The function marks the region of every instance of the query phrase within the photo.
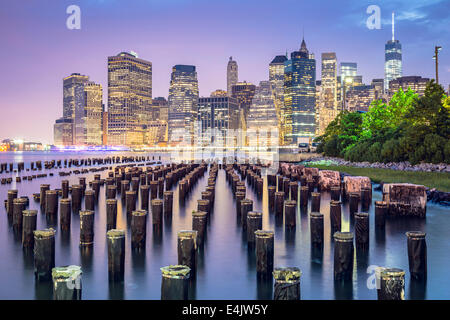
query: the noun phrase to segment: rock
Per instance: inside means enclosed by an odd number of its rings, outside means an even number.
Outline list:
[[[312,176],[318,176],[319,174],[319,170],[318,168],[304,167],[302,170],[302,175],[306,177],[307,181],[308,179],[312,179]]]
[[[370,189],[371,191],[371,181],[369,177],[357,176],[345,176],[344,179],[344,190],[346,195],[347,195],[354,192],[360,194],[361,190],[361,188],[365,187]],[[370,199],[372,199],[372,192],[370,192]]]
[[[392,183],[383,185],[383,201],[388,202],[388,214],[391,216],[414,216],[424,218],[426,215],[426,209],[427,197],[426,188],[422,185],[417,185],[405,183]]]
[[[319,173],[319,186],[321,191],[324,190],[330,190],[331,187],[336,186],[340,186],[341,181],[340,174],[338,171],[326,170],[320,170]]]

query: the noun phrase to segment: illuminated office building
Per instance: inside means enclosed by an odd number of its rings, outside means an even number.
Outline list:
[[[226,91],[219,89],[216,90],[211,93],[211,97],[224,97],[228,96],[228,93]]]
[[[196,138],[197,145],[204,146],[225,146],[236,145],[237,141],[237,137],[235,134],[239,126],[239,106],[237,100],[232,97],[212,97],[202,97],[198,99],[198,124]]]
[[[197,112],[198,96],[199,92],[198,87],[197,75],[195,66],[189,65],[175,65],[172,69],[168,100],[169,110],[169,142],[178,142],[183,141],[189,144],[193,144],[194,122],[197,118]]]
[[[316,77],[316,62],[313,54],[309,53],[304,40],[303,40],[299,51],[295,51],[291,53],[291,58],[285,62],[285,75],[284,108],[283,112],[284,116],[282,130],[283,139],[285,144],[297,143],[298,138],[303,137],[314,137],[316,129],[316,91],[315,87]]]
[[[63,117],[61,118],[56,120],[54,126],[54,144],[58,146],[68,146],[73,145],[73,120],[69,118],[65,118]]]
[[[278,124],[273,93],[270,81],[261,81],[256,88],[247,119],[247,128],[248,146],[274,146],[279,144],[278,137]]]
[[[157,120],[168,121],[168,101],[163,97],[156,97],[152,99],[152,113],[151,120]]]
[[[168,140],[168,125],[167,121],[161,120],[152,120],[148,122],[148,123],[145,127],[145,144],[151,146],[156,146],[162,143],[166,143]]]
[[[352,112],[368,112],[370,105],[375,99],[375,90],[374,86],[370,85],[361,85],[359,86],[354,86],[350,88],[346,93],[346,101],[345,105],[347,111]]]
[[[390,97],[401,88],[406,92],[409,88],[415,92],[420,96],[423,96],[425,93],[426,86],[430,79],[428,78],[423,78],[419,76],[407,76],[403,77],[399,77],[391,81],[389,85],[389,93]]]
[[[351,62],[341,62],[340,65],[340,71],[341,85],[345,80],[347,78],[351,78],[353,83],[353,78],[357,76],[357,63]]]
[[[319,103],[318,133],[321,135],[324,133],[326,128],[331,121],[335,119],[335,118],[339,112],[337,97],[337,61],[335,53],[322,53],[322,70],[321,89],[321,93]]]
[[[269,65],[269,79],[271,86],[274,103],[276,112],[278,131],[281,132],[282,130],[282,124],[283,114],[282,114],[284,103],[284,65],[287,59],[287,57],[283,55],[278,55],[273,59]],[[280,135],[280,144],[282,144],[282,138]]]
[[[381,79],[373,79],[371,84],[374,88],[375,94],[375,99],[382,99],[384,94],[384,79],[380,78]]]
[[[232,92],[232,88],[238,81],[238,67],[237,62],[232,59],[230,56],[229,61],[227,67],[227,92],[228,96],[231,96]]]
[[[107,131],[108,127],[108,113],[107,111],[103,111],[102,114],[102,144],[104,145],[108,145],[108,141],[107,137],[108,137]]]
[[[77,108],[80,109],[84,102],[84,87],[89,81],[89,77],[78,73],[72,73],[71,75],[63,79],[63,118],[68,119],[75,119],[75,111]]]
[[[108,145],[115,145],[133,146],[144,144],[144,127],[151,118],[152,106],[152,63],[148,61],[138,58],[136,54],[123,52],[116,56],[108,57]]]
[[[401,44],[399,40],[395,40],[394,19],[394,13],[392,13],[392,39],[387,42],[385,46],[385,76],[384,87],[385,91],[388,91],[390,81],[402,76],[402,48]]]
[[[236,99],[239,105],[240,111],[240,129],[245,131],[247,126],[246,121],[248,113],[250,107],[256,90],[256,86],[251,83],[245,81],[243,82],[239,82],[232,86],[232,97]]]

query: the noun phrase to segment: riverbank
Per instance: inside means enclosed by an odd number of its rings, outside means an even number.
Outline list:
[[[333,170],[341,172],[341,173],[356,176],[367,176],[374,182],[379,184],[388,183],[409,183],[423,185],[427,188],[427,195],[428,201],[430,201],[445,205],[450,205],[450,173],[446,172],[414,172],[375,168],[362,168],[347,166],[326,165],[312,164],[313,163],[305,165],[325,170]]]

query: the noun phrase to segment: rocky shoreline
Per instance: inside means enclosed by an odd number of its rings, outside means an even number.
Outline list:
[[[390,164],[361,162],[354,163],[339,158],[325,157],[316,157],[302,161],[302,164],[314,165],[315,164],[321,164],[345,166],[350,166],[364,168],[378,168],[396,170],[410,171],[441,172],[450,172],[450,166],[446,164],[421,164],[413,166],[407,162],[403,163],[394,163]],[[450,192],[445,192],[437,190],[434,188],[426,188],[427,197],[427,201],[450,207]],[[380,182],[375,188],[376,191],[382,191],[384,182]],[[344,172],[340,172],[341,179],[349,174]]]
[[[375,168],[418,172],[418,171],[429,172],[450,172],[450,165],[443,163],[436,164],[428,163],[423,163],[412,165],[408,162],[401,162],[395,163],[391,162],[387,163],[381,163],[377,162],[373,163],[367,162],[354,162],[348,161],[340,158],[321,156],[313,157],[302,161],[301,163],[310,165],[317,164],[322,164],[344,166],[349,166],[363,168]]]

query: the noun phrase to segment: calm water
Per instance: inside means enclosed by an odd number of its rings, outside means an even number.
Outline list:
[[[366,283],[369,276],[366,272],[368,265],[397,267],[408,271],[408,262],[405,231],[418,230],[427,232],[428,258],[428,279],[425,287],[412,282],[406,272],[406,299],[450,299],[450,209],[428,203],[426,219],[387,220],[385,233],[376,233],[374,229],[374,206],[370,207],[370,248],[367,256],[355,255],[354,281],[346,287],[335,287],[333,279],[333,244],[331,240],[329,220],[329,194],[323,192],[321,207],[325,224],[324,234],[325,242],[322,256],[311,259],[309,224],[309,212],[302,212],[298,209],[297,226],[294,232],[286,232],[283,225],[275,221],[273,214],[268,212],[267,185],[266,179],[262,202],[258,201],[255,193],[247,187],[247,197],[254,200],[254,210],[263,212],[263,229],[275,230],[275,266],[297,266],[302,270],[301,287],[301,299],[376,299],[376,290],[368,290]],[[91,252],[81,252],[79,248],[79,216],[73,213],[70,236],[63,235],[57,226],[56,243],[56,266],[73,264],[82,266],[83,299],[160,299],[161,274],[160,267],[177,263],[177,231],[191,228],[192,219],[191,212],[197,208],[197,201],[206,187],[208,174],[206,173],[189,195],[184,205],[179,204],[177,187],[173,187],[174,195],[173,219],[171,225],[165,224],[160,238],[153,234],[150,219],[147,224],[147,242],[145,252],[138,253],[131,251],[130,227],[119,200],[117,226],[127,230],[125,279],[124,284],[109,285],[107,267],[106,218],[104,186],[102,187],[95,216],[95,235],[94,246]],[[235,204],[230,187],[226,183],[224,170],[219,170],[216,186],[215,205],[208,228],[208,236],[204,249],[199,254],[198,274],[193,296],[197,299],[270,299],[272,295],[272,283],[257,283],[254,257],[243,240],[241,229],[236,220]],[[19,190],[19,196],[27,195],[30,199],[30,209],[39,209],[39,204],[33,201],[32,193],[39,192],[40,183],[49,183],[52,189],[61,187],[60,176],[56,176],[0,186],[1,211],[0,216],[0,299],[52,299],[51,284],[35,284],[32,256],[23,252],[20,240],[16,240],[9,224],[3,202],[7,195],[7,190],[15,188]],[[0,157],[0,162],[45,160],[70,158],[76,155],[69,153],[2,153]],[[343,230],[354,230],[348,218],[348,204],[343,207]],[[47,227],[45,215],[38,212],[38,230]],[[114,155],[110,154],[77,153],[77,158]],[[72,175],[65,178],[75,185],[81,175]],[[381,200],[381,193],[373,191],[373,201]],[[93,179],[93,174],[87,174],[87,182]],[[163,154],[161,158],[163,162],[169,158]],[[107,171],[103,171],[102,178],[107,177]],[[156,153],[155,160],[161,155]]]

